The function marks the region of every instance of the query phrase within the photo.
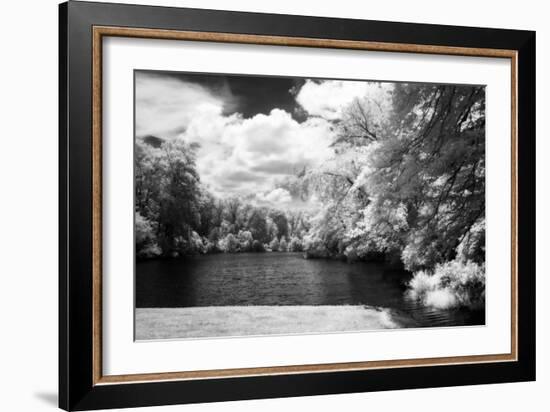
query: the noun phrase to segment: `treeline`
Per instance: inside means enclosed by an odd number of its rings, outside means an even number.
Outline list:
[[[135,219],[136,241],[136,253],[138,258],[165,257],[179,257],[193,254],[280,251],[299,252],[303,250],[303,239],[309,228],[309,216],[303,212],[283,211],[266,207],[260,207],[234,197],[227,199],[218,199],[202,186],[196,169],[195,160],[196,147],[181,140],[164,141],[150,137],[146,139],[138,139],[136,143],[136,166],[135,170],[136,188],[136,210]]]

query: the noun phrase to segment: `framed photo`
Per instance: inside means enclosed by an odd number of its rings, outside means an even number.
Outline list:
[[[60,357],[60,408],[80,410],[535,380],[535,32],[83,2],[60,4]]]

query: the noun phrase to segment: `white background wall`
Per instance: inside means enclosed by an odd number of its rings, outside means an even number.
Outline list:
[[[57,0],[27,0],[0,3],[0,12],[0,318],[0,410],[37,412],[55,409],[57,401],[57,76]],[[167,411],[278,411],[282,410],[353,411],[376,410],[437,411],[473,411],[487,409],[498,411],[522,410],[537,411],[548,410],[548,399],[544,391],[550,389],[549,324],[550,306],[543,294],[550,286],[544,258],[549,245],[545,234],[549,229],[547,180],[550,173],[550,163],[545,158],[549,149],[547,116],[549,84],[550,27],[545,2],[536,0],[510,1],[492,1],[466,0],[451,2],[424,0],[410,1],[404,0],[363,2],[350,0],[327,1],[283,0],[264,2],[249,0],[187,0],[159,1],[149,0],[148,4],[171,5],[220,9],[460,25],[529,29],[537,31],[537,193],[537,256],[537,329],[538,379],[536,383],[511,384],[344,395],[163,407]]]

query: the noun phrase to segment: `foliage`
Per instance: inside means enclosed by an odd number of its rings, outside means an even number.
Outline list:
[[[265,252],[266,250],[264,244],[263,244],[258,240],[254,240],[252,244],[251,252]]]
[[[223,239],[218,242],[218,246],[223,252],[228,253],[235,253],[240,251],[240,245],[238,240],[236,236],[231,233],[229,233]]]
[[[237,237],[239,244],[239,250],[243,252],[247,252],[252,250],[253,240],[254,240],[252,235],[250,231],[246,231],[240,230],[237,236]]]
[[[290,239],[290,241],[288,245],[288,251],[291,252],[302,252],[303,250],[303,246],[302,242],[298,237],[294,236]]]
[[[270,250],[274,252],[279,251],[279,241],[277,237],[274,237],[270,243],[269,242],[269,246]]]
[[[138,213],[136,213],[135,220],[135,236],[137,256],[139,258],[150,258],[159,256],[162,252],[157,245],[152,223]]]
[[[433,271],[419,271],[415,273],[409,284],[409,289],[408,293],[411,298],[422,301],[426,305],[444,309],[459,307],[467,307],[475,309],[483,307],[485,302],[485,268],[484,264],[478,264],[471,261],[466,261],[455,260],[442,264],[437,264]]]

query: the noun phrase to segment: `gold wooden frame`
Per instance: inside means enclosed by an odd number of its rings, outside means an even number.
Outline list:
[[[203,379],[284,374],[310,373],[408,367],[503,362],[517,361],[518,350],[517,331],[518,256],[517,223],[517,191],[518,185],[517,162],[517,52],[512,50],[456,47],[309,38],[187,31],[98,26],[93,26],[93,67],[92,71],[93,83],[93,120],[92,153],[93,203],[93,260],[92,265],[93,287],[93,385],[155,381]],[[507,354],[480,355],[373,361],[306,365],[299,365],[156,373],[121,375],[103,375],[102,368],[102,208],[102,40],[105,36],[232,43],[360,50],[411,53],[506,58],[511,59],[511,181],[512,185],[511,200],[511,226],[512,230],[511,249],[511,352]]]

